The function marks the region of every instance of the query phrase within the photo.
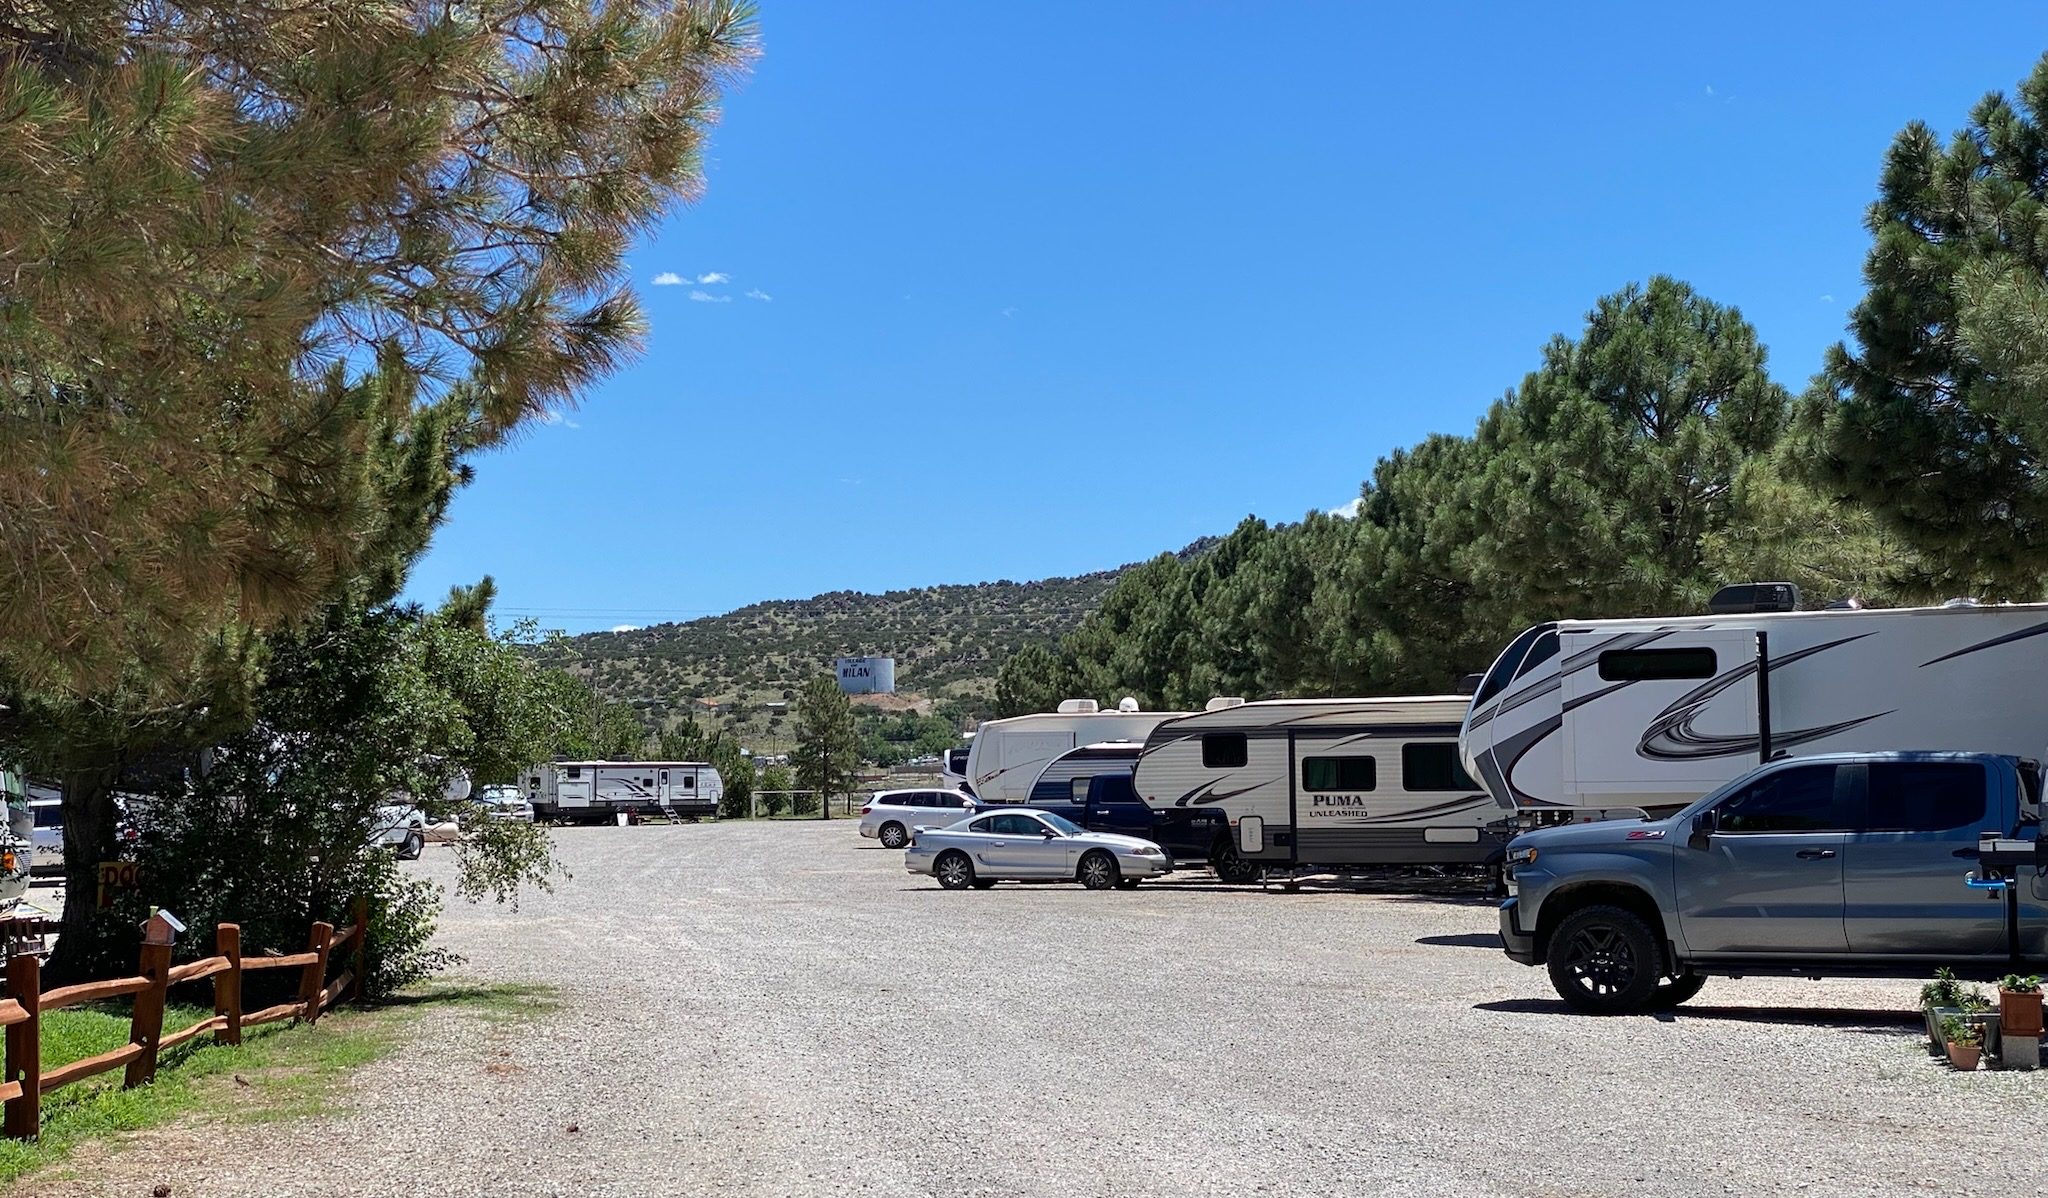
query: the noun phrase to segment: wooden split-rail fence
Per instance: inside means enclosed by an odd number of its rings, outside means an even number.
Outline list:
[[[4,1136],[32,1140],[39,1134],[42,1096],[63,1086],[125,1066],[124,1088],[133,1088],[153,1081],[160,1053],[208,1033],[220,1044],[240,1045],[244,1028],[288,1018],[314,1023],[322,1013],[345,998],[360,998],[365,970],[367,903],[358,899],[351,923],[340,933],[326,921],[313,923],[307,950],[296,954],[243,957],[239,925],[218,924],[215,955],[172,967],[171,960],[176,925],[159,913],[149,918],[135,975],[41,990],[41,961],[33,955],[14,956],[6,965],[5,998],[0,1000],[0,1026],[5,1028],[5,1069],[0,1095],[4,1102]],[[128,1045],[44,1071],[41,1060],[41,1016],[64,1007],[134,996]],[[212,979],[215,1015],[168,1034],[162,1031],[167,991],[171,986]],[[252,1012],[242,1009],[243,978],[252,971],[300,969],[296,998]],[[351,965],[329,982],[329,963],[348,950]]]

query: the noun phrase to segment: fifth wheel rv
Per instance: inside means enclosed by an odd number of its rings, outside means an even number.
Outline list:
[[[1226,812],[1235,842],[1212,852],[1212,863],[1224,880],[1241,880],[1259,870],[1430,865],[1483,865],[1499,858],[1508,833],[1503,812],[1459,764],[1456,737],[1466,698],[1450,696],[1211,702],[1210,710],[1162,724],[1151,734],[1132,776],[1140,798],[1159,812],[1196,807]]]
[[[538,820],[549,822],[610,822],[619,813],[689,818],[715,816],[722,796],[722,781],[715,767],[703,762],[556,761],[541,764],[527,773],[527,796]]]
[[[1464,762],[1498,801],[1531,824],[1674,811],[1756,765],[1777,756],[1896,750],[1954,750],[2039,758],[2048,746],[2048,711],[2038,699],[2048,661],[2048,605],[1983,605],[1960,600],[1935,608],[1798,610],[1798,591],[1789,584],[1747,584],[1717,593],[1708,616],[1561,622],[1529,628],[1507,647],[1480,681],[1459,737]]]
[[[1020,804],[1029,800],[1034,782],[1050,762],[1075,748],[1097,742],[1116,740],[1143,741],[1160,723],[1189,713],[1139,711],[1136,699],[1125,698],[1114,711],[1102,711],[1092,699],[1069,699],[1060,703],[1057,712],[1019,716],[982,723],[974,738],[967,762],[968,785],[974,795],[986,802]]]

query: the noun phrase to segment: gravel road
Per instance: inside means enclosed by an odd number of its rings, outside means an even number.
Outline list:
[[[566,1008],[546,1021],[514,1027],[450,1009],[426,1016],[408,1047],[359,1073],[348,1114],[335,1119],[240,1126],[142,1170],[139,1147],[85,1164],[84,1192],[193,1195],[982,1195],[1301,1194],[1611,1195],[1827,1192],[1968,1194],[2035,1189],[2046,1074],[1952,1074],[1925,1054],[1907,982],[1717,981],[1674,1016],[1598,1020],[1565,1013],[1539,971],[1514,966],[1497,951],[1490,904],[1416,896],[1232,891],[1196,875],[1123,894],[1044,886],[944,893],[842,823],[576,829],[558,837],[575,879],[518,911],[455,906],[444,931],[472,977],[559,985]],[[344,1171],[285,1177],[276,1161],[326,1158],[346,1144]],[[434,848],[419,868],[445,878],[450,856]]]

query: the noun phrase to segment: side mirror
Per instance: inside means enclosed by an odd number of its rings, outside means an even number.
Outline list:
[[[1054,829],[1048,828],[1044,828],[1042,832],[1043,838],[1047,840],[1054,839],[1059,835]]]
[[[1712,833],[1716,826],[1716,812],[1711,808],[1694,815],[1691,825],[1691,834],[1688,839],[1689,848],[1704,849],[1708,847]]]

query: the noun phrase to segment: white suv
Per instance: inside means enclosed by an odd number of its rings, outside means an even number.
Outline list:
[[[916,829],[944,827],[968,818],[982,809],[984,805],[963,792],[934,789],[878,791],[862,806],[859,830],[862,837],[878,839],[884,848],[903,849]]]

